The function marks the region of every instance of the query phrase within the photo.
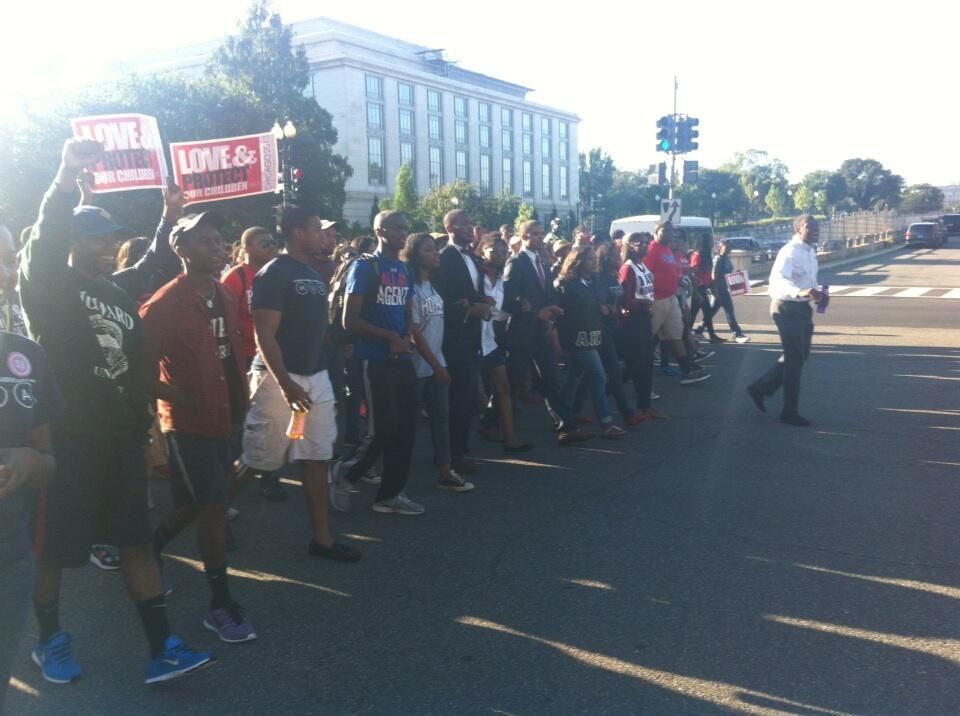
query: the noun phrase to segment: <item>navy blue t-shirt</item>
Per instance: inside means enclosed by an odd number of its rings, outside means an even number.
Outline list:
[[[289,373],[308,376],[326,369],[323,347],[323,339],[327,325],[327,287],[318,273],[309,266],[285,254],[264,265],[253,280],[251,310],[265,309],[281,311],[281,318],[276,337],[281,350],[284,366]],[[254,367],[261,368],[266,367],[259,352],[254,362]]]
[[[392,331],[401,336],[407,334],[408,330],[406,323],[406,304],[411,298],[410,293],[413,282],[409,269],[402,261],[386,259],[381,252],[375,252],[380,272],[380,283],[375,304],[370,304],[365,300],[360,315],[363,320],[377,327]],[[369,281],[378,279],[372,273],[371,262],[358,260],[351,266],[347,279],[346,294],[361,294],[365,296]],[[383,360],[389,356],[388,342],[358,335],[355,345],[355,355],[362,360]]]
[[[36,343],[24,337],[0,331],[0,448],[24,447],[30,432],[35,428],[49,423],[63,413],[64,405],[62,396],[49,367],[45,351]],[[35,492],[25,488],[0,501],[0,567],[28,556],[31,546],[29,531],[29,511],[35,503]]]

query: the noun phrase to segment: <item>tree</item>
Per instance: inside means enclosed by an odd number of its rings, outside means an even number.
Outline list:
[[[292,28],[283,25],[279,14],[271,12],[269,0],[253,0],[246,18],[240,22],[238,35],[228,38],[215,53],[206,70],[208,77],[231,80],[253,93],[267,109],[273,111],[275,121],[292,120],[297,129],[296,139],[292,140],[291,162],[303,170],[299,198],[301,205],[317,211],[321,216],[340,217],[345,199],[345,184],[353,172],[346,158],[332,152],[338,136],[331,115],[305,94],[310,81],[310,72],[305,50],[302,45],[293,48]]]
[[[794,207],[792,198],[788,193],[786,184],[781,183],[776,183],[771,185],[766,195],[765,203],[772,216],[777,217],[787,216],[793,213]]]
[[[786,185],[789,171],[786,165],[780,159],[770,159],[766,151],[752,149],[745,152],[735,154],[733,160],[720,168],[739,174],[741,186],[748,201],[748,208],[751,204],[759,210],[764,204],[768,192],[773,185],[778,184]]]
[[[743,215],[747,209],[747,199],[740,179],[740,175],[734,172],[721,169],[700,169],[698,184],[691,186],[683,186],[677,194],[684,200],[684,213],[688,215],[701,215],[710,217],[715,221],[732,221],[735,217]]]
[[[395,180],[395,191],[392,201],[392,208],[396,210],[401,211],[410,216],[414,214],[418,208],[419,200],[416,192],[413,171],[409,164],[403,163],[398,171]]]
[[[797,187],[794,198],[796,210],[809,213],[828,214],[832,208],[844,201],[847,191],[845,180],[839,173],[823,170],[819,170],[806,174]]]
[[[590,207],[592,202],[595,204],[598,197],[607,196],[612,186],[616,169],[612,158],[604,153],[601,148],[593,148],[586,154],[580,153],[579,158],[579,180],[580,202],[583,207]]]
[[[846,196],[850,201],[852,208],[864,210],[879,208],[896,208],[899,204],[904,182],[903,178],[893,173],[876,160],[855,158],[844,160],[838,172],[845,182]]]
[[[529,220],[535,220],[536,212],[533,206],[529,205],[523,202],[519,205],[517,214],[514,223],[515,231],[519,236],[521,224]]]
[[[944,193],[938,188],[929,184],[918,184],[907,187],[903,194],[900,207],[903,212],[910,213],[919,213],[939,211],[943,207],[944,201]]]

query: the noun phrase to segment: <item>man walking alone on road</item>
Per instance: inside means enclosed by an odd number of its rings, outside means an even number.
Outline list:
[[[818,267],[815,248],[819,235],[819,225],[812,215],[803,215],[794,220],[794,236],[778,253],[769,278],[769,294],[771,298],[771,315],[777,327],[783,349],[781,357],[762,377],[748,387],[748,392],[758,409],[766,413],[764,401],[783,385],[784,397],[780,420],[788,424],[803,427],[810,426],[810,421],[798,414],[799,390],[803,364],[809,354],[813,331],[811,300],[819,302],[828,300],[817,284]]]

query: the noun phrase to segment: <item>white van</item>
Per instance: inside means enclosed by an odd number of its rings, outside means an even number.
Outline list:
[[[712,224],[709,218],[692,216],[682,216],[679,226],[674,227],[674,233],[679,244],[694,249],[698,248],[703,237],[708,236],[713,244],[713,233]],[[646,232],[652,234],[656,225],[660,219],[659,215],[638,215],[614,220],[611,225],[610,234],[619,229],[624,231],[626,235],[636,232]]]

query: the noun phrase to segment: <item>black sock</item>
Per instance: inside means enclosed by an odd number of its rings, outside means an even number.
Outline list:
[[[34,610],[40,633],[40,641],[46,641],[54,634],[60,630],[59,615],[59,604],[57,600],[51,603],[44,605],[34,602]]]
[[[159,564],[161,561],[163,551],[169,543],[175,536],[167,528],[165,524],[161,524],[154,530],[153,537],[154,556]]]
[[[683,374],[688,374],[691,370],[690,359],[688,355],[681,356],[676,356],[678,364]]]
[[[206,567],[205,572],[212,592],[211,609],[215,609],[226,608],[232,604],[232,600],[229,593],[226,566],[216,568]]]
[[[136,605],[149,642],[151,659],[156,657],[164,651],[166,638],[171,635],[167,617],[167,607],[165,598],[162,594],[155,597],[137,603]]]

